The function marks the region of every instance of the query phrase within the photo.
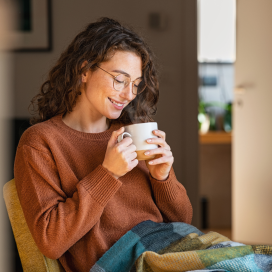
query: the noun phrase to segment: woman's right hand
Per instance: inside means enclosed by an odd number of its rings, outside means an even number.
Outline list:
[[[117,179],[133,169],[138,163],[136,150],[136,146],[132,144],[132,140],[129,136],[125,138],[120,142],[117,141],[118,136],[124,132],[124,127],[122,127],[118,130],[113,132],[107,146],[107,148],[104,160],[102,164],[103,167],[108,170],[111,175]]]

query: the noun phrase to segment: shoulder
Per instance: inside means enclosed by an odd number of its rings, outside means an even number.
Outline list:
[[[53,133],[58,130],[59,130],[54,124],[50,118],[49,120],[33,125],[27,129],[25,130],[20,139],[18,146],[19,147],[26,145],[38,149],[42,151],[44,151],[48,150],[47,145],[48,147],[48,142],[53,136],[57,134]]]

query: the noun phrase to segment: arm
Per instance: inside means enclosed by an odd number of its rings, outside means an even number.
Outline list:
[[[155,138],[150,138],[146,140],[149,143],[157,144],[159,148],[149,150],[144,154],[149,155],[155,155],[155,159],[147,160],[146,165],[149,171],[151,184],[154,192],[156,203],[162,214],[164,221],[169,222],[174,222],[178,221],[183,222],[190,224],[192,219],[192,207],[190,201],[188,197],[185,188],[177,180],[173,170],[172,166],[174,159],[170,146],[165,142],[166,136],[165,132],[158,130],[154,130],[153,134],[159,137]]]
[[[23,145],[17,148],[15,163],[15,178],[16,186],[21,205],[30,231],[38,247],[45,256],[54,259],[58,258],[74,244],[80,239],[99,221],[104,208],[109,200],[117,191],[121,187],[121,182],[112,177],[101,165],[80,181],[78,183],[75,191],[70,198],[63,192],[56,165],[51,153],[38,150],[28,145]]]
[[[150,179],[156,203],[162,214],[163,218],[165,222],[184,222],[190,224],[192,220],[192,207],[184,186],[177,181],[173,168],[171,168],[168,178],[164,181],[159,181],[155,179],[150,175]]]

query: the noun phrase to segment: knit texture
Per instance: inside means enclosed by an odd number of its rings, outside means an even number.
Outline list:
[[[171,223],[155,223],[150,221],[146,221],[139,224],[133,228],[118,240],[99,260],[92,268],[89,272],[190,272],[220,272],[272,272],[272,246],[266,245],[258,245],[252,246],[230,241],[227,237],[215,232],[203,233],[196,228],[188,224],[179,222]]]
[[[103,254],[121,237],[139,223],[148,220],[159,223],[164,222],[180,222],[191,223],[192,215],[192,208],[184,187],[178,182],[172,168],[167,180],[163,181],[156,180],[151,177],[144,161],[139,162],[138,166],[117,180],[110,175],[106,169],[102,166],[108,142],[113,131],[120,128],[121,124],[112,125],[108,130],[100,133],[86,133],[77,131],[64,124],[62,116],[58,115],[47,121],[35,125],[26,130],[21,138],[17,149],[14,168],[15,181],[20,202],[30,231],[40,251],[46,256],[52,259],[58,259],[67,272],[88,271]]]

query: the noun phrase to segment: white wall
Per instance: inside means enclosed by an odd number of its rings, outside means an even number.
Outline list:
[[[214,62],[231,62],[235,61],[235,26],[236,0],[198,0],[198,57],[199,61],[203,62],[207,61]]]

